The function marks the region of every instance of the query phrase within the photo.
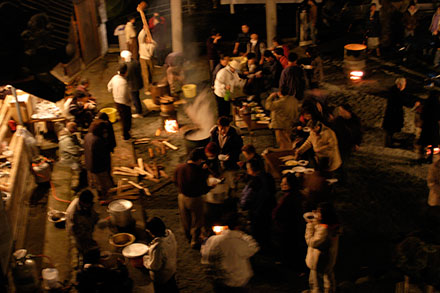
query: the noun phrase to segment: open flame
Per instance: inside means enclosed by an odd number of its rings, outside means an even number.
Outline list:
[[[169,119],[165,120],[164,125],[165,130],[170,133],[177,133],[178,131],[178,124],[176,120],[167,120]]]
[[[426,150],[426,154],[429,155],[431,154],[431,145],[429,145]],[[433,149],[434,153],[435,154],[439,154],[440,152],[440,148],[435,148]]]
[[[350,79],[353,80],[358,80],[362,79],[363,75],[364,77],[364,72],[362,71],[351,71],[350,74]]]

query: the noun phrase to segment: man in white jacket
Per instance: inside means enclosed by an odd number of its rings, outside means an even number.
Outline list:
[[[148,253],[143,258],[143,263],[146,268],[150,270],[150,276],[153,281],[154,287],[154,292],[159,293],[163,292],[166,293],[171,293],[178,292],[175,276],[177,264],[177,243],[174,235],[170,229],[166,229],[166,226],[160,218],[154,217],[147,222],[146,226],[147,230],[154,239],[150,242]]]
[[[227,221],[228,229],[223,230],[220,234],[212,236],[202,245],[201,250],[202,259],[201,263],[209,266],[208,272],[213,281],[214,292],[238,292],[239,289],[245,287],[253,275],[252,267],[249,260],[259,249],[257,242],[250,236],[239,230],[237,216],[233,216]]]
[[[230,100],[235,92],[240,90],[245,86],[246,80],[239,77],[237,70],[240,70],[240,64],[237,60],[232,60],[226,67],[221,69],[217,74],[214,84],[214,93],[217,101],[218,111],[218,117],[225,116],[230,116]]]

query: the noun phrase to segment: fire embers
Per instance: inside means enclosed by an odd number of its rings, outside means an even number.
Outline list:
[[[428,145],[426,149],[426,153],[427,155],[431,155],[431,150],[432,146],[430,145]],[[436,155],[440,153],[440,148],[433,148],[433,152],[435,156]]]
[[[364,74],[364,72],[362,71],[351,71],[350,74],[350,80],[356,81],[357,80],[361,80],[363,78]]]
[[[164,129],[169,133],[177,133],[179,129],[178,125],[177,120],[171,119],[166,119],[164,122]]]

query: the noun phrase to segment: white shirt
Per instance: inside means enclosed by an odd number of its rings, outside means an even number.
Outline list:
[[[156,237],[151,243],[149,247],[148,253],[143,257],[143,263],[146,268],[150,270],[150,277],[156,282],[164,283],[168,281],[176,272],[177,264],[177,243],[174,235],[171,230],[167,229],[165,237]]]
[[[230,68],[230,66],[225,66],[227,67],[223,68],[217,73],[214,85],[214,93],[219,97],[224,97],[226,93],[226,86],[230,85],[230,92],[233,93],[235,87],[239,87],[240,88],[244,87],[246,80],[240,78],[237,72],[237,71],[232,72]]]
[[[125,26],[125,36],[127,41],[129,41],[131,38],[135,38],[136,36],[136,31],[132,22],[127,22],[127,24]]]
[[[131,106],[131,100],[129,95],[128,86],[127,80],[122,76],[118,74],[114,75],[107,85],[108,91],[112,93],[113,94],[114,102],[119,104],[123,104],[129,106]]]
[[[139,55],[141,59],[143,59],[150,60],[152,57],[156,46],[156,42],[153,40],[149,43],[146,42],[146,34],[144,29],[142,29],[139,34],[138,36],[139,48]]]
[[[223,281],[224,285],[232,287],[241,287],[245,286],[253,275],[253,273],[249,259],[252,256],[259,250],[257,242],[250,236],[240,231],[226,229],[219,235],[212,236],[201,246],[201,253],[202,257],[201,262],[203,264],[209,265],[216,277]]]

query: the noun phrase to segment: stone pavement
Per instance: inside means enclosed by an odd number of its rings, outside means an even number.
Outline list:
[[[389,168],[414,176],[420,179],[426,178],[426,166],[408,166],[407,162],[415,156],[411,150],[382,148],[382,134],[380,127],[385,100],[382,92],[387,89],[401,72],[388,72],[383,66],[385,62],[374,59],[376,71],[365,82],[354,84],[348,83],[341,73],[339,61],[325,62],[326,76],[331,76],[324,85],[332,105],[344,102],[350,103],[368,128],[365,137],[365,142],[359,153],[359,158],[368,157],[389,162]],[[134,202],[134,215],[139,229],[143,229],[143,217],[148,216],[158,216],[164,219],[166,223],[175,233],[178,243],[178,262],[177,281],[181,292],[210,292],[211,288],[200,265],[200,257],[199,252],[189,249],[179,221],[176,199],[176,188],[172,185],[168,185],[147,198]],[[43,253],[51,257],[53,262],[60,271],[60,280],[71,280],[74,276],[75,254],[72,250],[65,231],[57,228],[46,220],[46,213],[48,208],[64,210],[68,204],[55,200],[51,193],[48,193],[47,206],[44,198],[31,209],[28,237],[29,251],[34,254]],[[270,292],[272,286],[276,286],[278,292],[297,292],[306,285],[306,280],[295,277],[289,272],[274,265],[270,260],[259,259],[254,267],[257,277],[252,280],[251,286],[255,292]],[[82,76],[90,79],[90,91],[97,99],[100,108],[113,106],[111,94],[107,92],[106,86],[111,77],[115,74],[118,62],[117,55],[109,54],[86,70]],[[117,147],[112,157],[113,166],[127,166],[135,162],[132,144],[122,140],[120,122],[113,124],[116,133]],[[185,161],[185,146],[180,134],[167,135],[171,142],[179,147],[179,151],[168,151],[165,157],[157,157],[152,160],[164,166],[167,173],[171,174],[177,163]],[[149,113],[145,118],[133,119],[132,134],[136,137],[153,137],[156,130],[162,124],[158,113]],[[59,198],[70,201],[73,195],[70,189],[70,171],[55,164],[53,176],[54,191]],[[200,83],[207,78],[207,63],[202,59],[192,61],[187,70],[188,83]],[[147,273],[143,270],[134,269],[129,265],[130,273],[135,282],[135,292],[152,292],[152,287]],[[107,228],[97,229],[95,236],[102,250],[114,250],[107,241],[112,232]],[[251,138],[259,153],[273,141],[259,133],[259,139]],[[405,132],[413,133],[413,113],[406,108]],[[146,161],[150,160],[146,148],[140,145],[136,150],[136,157],[141,157]],[[182,106],[178,114],[179,125],[191,123],[184,113]],[[96,208],[102,218],[107,218],[106,208],[96,204]],[[163,74],[161,69],[156,68],[155,80],[159,80]],[[151,189],[155,187],[151,182],[142,182]],[[244,136],[245,143],[251,142],[250,136]],[[147,98],[142,92],[141,99]]]

